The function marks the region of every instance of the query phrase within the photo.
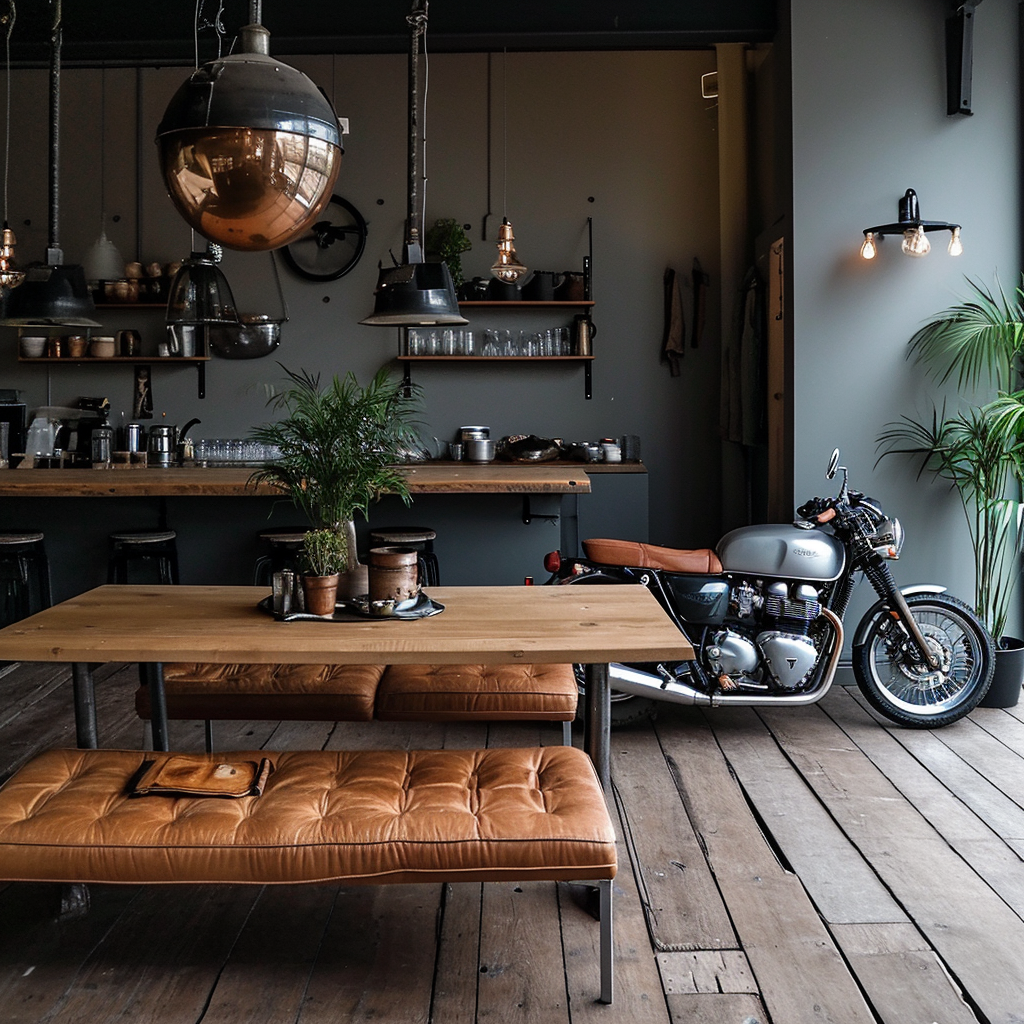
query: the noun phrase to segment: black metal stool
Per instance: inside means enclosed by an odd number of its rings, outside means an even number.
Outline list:
[[[37,611],[52,605],[49,565],[45,550],[43,533],[31,531],[9,531],[0,533],[0,589],[2,617],[0,623],[8,624],[32,615],[34,603]],[[33,603],[33,589],[36,593]]]
[[[108,565],[108,583],[129,583],[129,563],[141,560],[155,560],[160,584],[175,584],[179,582],[176,534],[171,530],[134,530],[114,533],[109,536],[110,546]]]
[[[412,527],[375,529],[370,531],[371,547],[396,545],[412,548],[419,552],[423,568],[423,578],[420,583],[425,586],[439,586],[439,563],[432,544],[436,538],[436,531],[428,528]]]
[[[306,530],[301,527],[281,527],[260,531],[257,535],[259,541],[268,549],[257,558],[254,569],[254,586],[270,586],[274,572],[285,570],[297,571],[300,554],[303,548]]]

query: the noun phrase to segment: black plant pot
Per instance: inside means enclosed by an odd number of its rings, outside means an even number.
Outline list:
[[[995,671],[990,689],[979,706],[990,708],[1008,708],[1016,706],[1020,698],[1024,677],[1024,640],[1003,635],[997,644]]]

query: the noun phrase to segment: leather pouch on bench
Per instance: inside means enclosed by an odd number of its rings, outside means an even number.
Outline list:
[[[224,762],[201,755],[170,755],[159,761],[146,761],[129,786],[129,794],[133,796],[159,795],[170,796],[207,796],[233,798],[260,795],[273,768],[272,762],[267,757],[257,761]]]

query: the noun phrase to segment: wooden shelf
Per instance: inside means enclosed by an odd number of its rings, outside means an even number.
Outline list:
[[[591,307],[595,305],[594,300],[563,301],[493,300],[468,300],[459,302],[459,308],[568,308]]]
[[[96,357],[84,356],[79,358],[67,357],[26,357],[19,355],[18,362],[38,364],[44,363],[51,364],[88,364],[99,365],[112,363],[149,364],[153,363],[182,365],[199,363],[209,361],[210,356],[194,356],[190,357],[176,356],[124,356]]]
[[[551,361],[574,362],[593,361],[594,355],[536,356],[513,356],[441,355],[400,355],[396,358],[401,362],[417,362],[454,361],[480,363],[500,361],[507,362],[547,362]]]

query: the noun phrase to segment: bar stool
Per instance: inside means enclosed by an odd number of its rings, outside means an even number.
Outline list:
[[[420,559],[423,565],[423,580],[421,581],[424,586],[439,586],[439,563],[432,544],[436,538],[436,531],[428,528],[416,527],[404,527],[402,528],[386,528],[370,530],[371,547],[396,545],[413,548],[420,553]]]
[[[285,570],[298,571],[299,556],[303,548],[306,529],[301,527],[278,527],[260,531],[257,535],[258,539],[267,550],[260,554],[255,563],[253,583],[257,586],[270,586],[274,572]]]
[[[176,534],[173,530],[132,530],[109,534],[110,548],[108,564],[108,583],[129,583],[129,564],[147,559],[156,561],[160,584],[177,584],[179,580]]]
[[[29,616],[33,609],[32,591],[35,591],[37,610],[50,607],[52,602],[49,564],[45,550],[44,533],[31,531],[8,531],[0,533],[0,593],[2,597],[2,623],[8,624]]]

